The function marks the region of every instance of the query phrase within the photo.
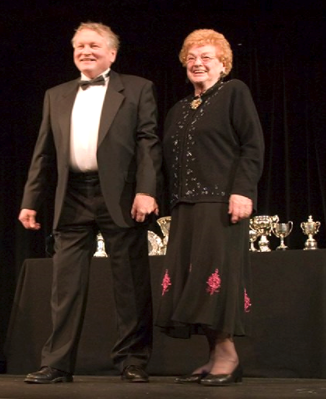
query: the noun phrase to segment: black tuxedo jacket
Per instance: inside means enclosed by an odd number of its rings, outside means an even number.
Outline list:
[[[110,214],[117,225],[123,227],[131,226],[135,223],[130,216],[131,208],[135,193],[147,193],[154,197],[158,197],[161,165],[161,148],[160,141],[157,135],[157,111],[153,83],[147,80],[136,76],[118,74],[111,70],[109,83],[103,106],[100,123],[97,152],[98,170],[102,192]],[[57,183],[55,199],[54,228],[58,225],[68,182],[70,149],[70,126],[72,109],[79,86],[79,78],[50,89],[46,92],[45,97],[42,121],[22,199],[22,208],[32,209],[38,211],[48,183],[48,172],[53,173],[57,168]]]

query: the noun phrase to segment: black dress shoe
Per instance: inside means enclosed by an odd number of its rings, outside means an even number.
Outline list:
[[[123,371],[121,376],[122,380],[129,382],[148,382],[149,380],[148,374],[146,372],[141,366],[131,365],[130,366],[126,366]]]
[[[206,386],[225,386],[230,385],[234,383],[241,382],[243,373],[240,365],[239,364],[231,374],[217,374],[219,375],[209,374],[200,380],[200,384]]]
[[[71,373],[70,373],[53,368],[49,367],[42,367],[39,371],[32,373],[28,374],[24,380],[27,383],[46,384],[64,382],[71,382],[73,381],[73,377]]]
[[[176,383],[182,383],[180,384],[189,383],[200,383],[201,380],[209,374],[207,372],[203,372],[201,373],[189,374],[178,377],[175,380]]]

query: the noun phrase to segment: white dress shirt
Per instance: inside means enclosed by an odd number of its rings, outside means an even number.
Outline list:
[[[105,85],[98,85],[90,86],[85,90],[79,88],[74,104],[71,117],[70,140],[70,169],[76,172],[89,172],[98,170],[97,157],[97,147],[99,127],[103,104],[109,80],[107,76],[109,69],[102,74],[105,78]],[[90,80],[85,75],[81,74],[81,80]]]

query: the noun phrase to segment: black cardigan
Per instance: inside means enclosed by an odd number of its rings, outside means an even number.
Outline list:
[[[171,208],[180,202],[228,202],[230,194],[239,194],[252,199],[256,208],[257,184],[262,172],[264,152],[264,140],[259,118],[248,87],[242,81],[234,79],[227,82],[219,82],[203,94],[202,98],[203,102],[196,110],[191,109],[190,104],[194,97],[189,96],[175,104],[168,113],[165,123],[163,142],[164,156],[164,163],[168,178],[170,202]]]

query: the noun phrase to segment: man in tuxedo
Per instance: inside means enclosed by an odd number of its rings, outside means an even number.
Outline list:
[[[147,236],[148,220],[152,214],[158,215],[157,201],[161,164],[161,149],[157,131],[157,110],[152,82],[136,76],[119,74],[110,69],[119,49],[119,38],[109,27],[99,23],[81,23],[72,40],[75,64],[81,73],[81,78],[57,86],[46,91],[42,121],[24,191],[19,219],[25,228],[35,230],[40,228],[36,216],[46,189],[49,173],[57,173],[53,232],[55,243],[55,252],[53,258],[53,278],[51,302],[53,328],[52,333],[42,350],[41,370],[26,375],[26,383],[72,382],[78,345],[86,307],[89,269],[95,246],[97,232],[101,231],[110,259],[117,316],[118,339],[112,351],[113,362],[120,369],[123,380],[133,382],[148,382],[148,375],[145,369],[150,356],[152,341],[152,311]]]

